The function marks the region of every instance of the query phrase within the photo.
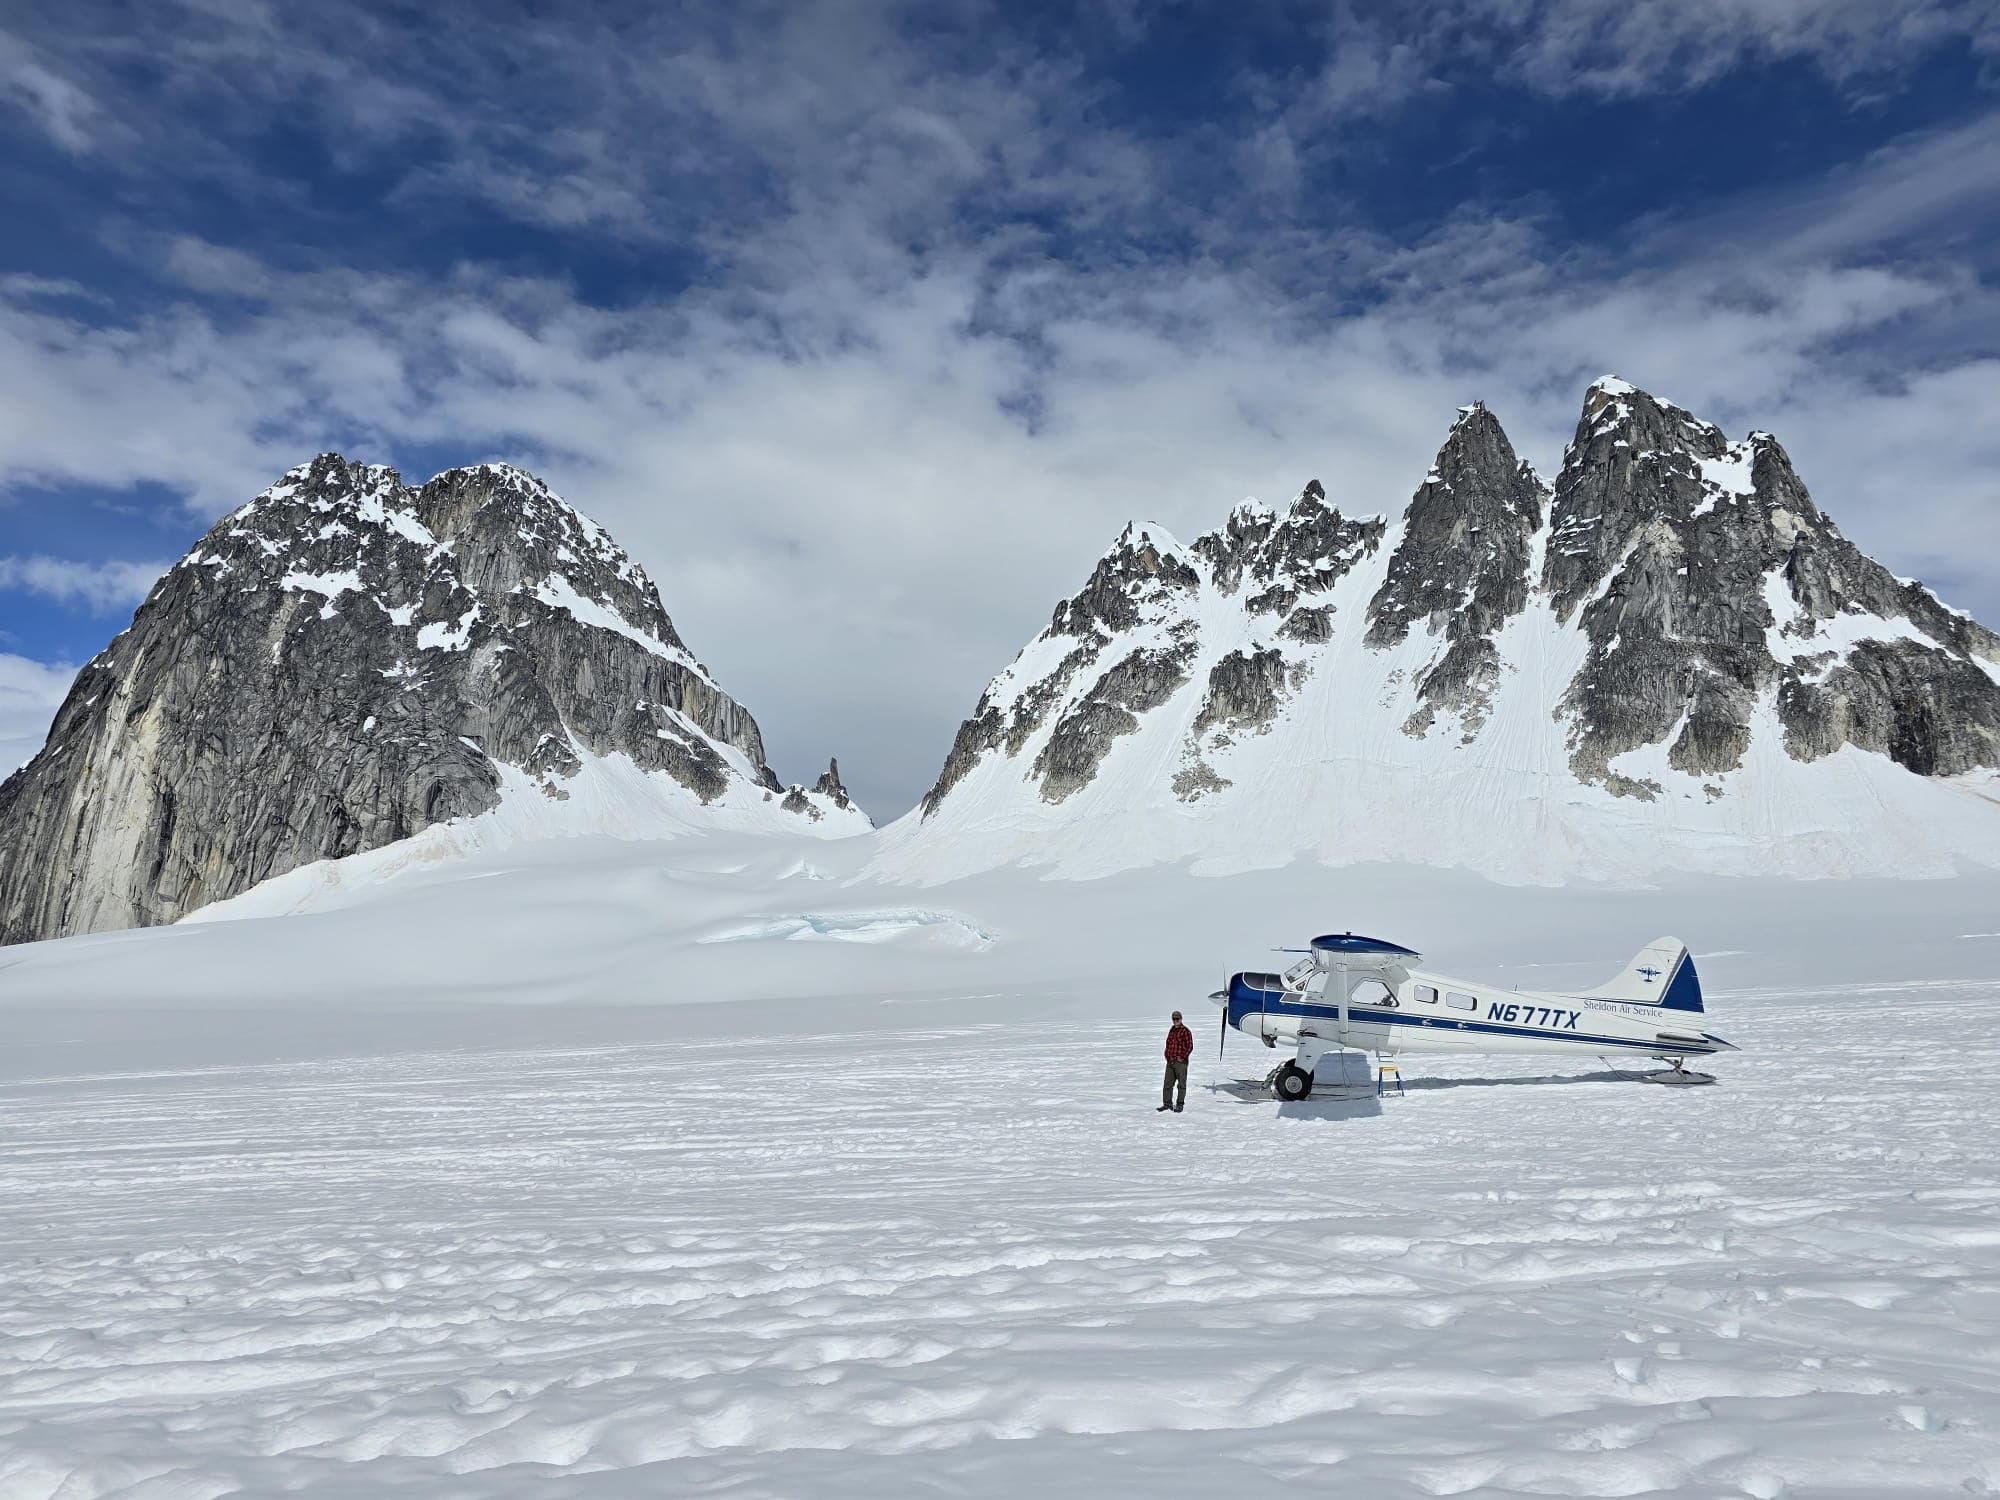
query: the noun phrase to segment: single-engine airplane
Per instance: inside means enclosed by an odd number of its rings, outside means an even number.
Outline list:
[[[1282,1100],[1301,1100],[1311,1095],[1315,1065],[1324,1053],[1342,1048],[1391,1058],[1416,1054],[1556,1054],[1648,1057],[1670,1065],[1645,1077],[1663,1083],[1707,1083],[1713,1078],[1684,1068],[1687,1057],[1738,1049],[1700,1027],[1705,1010],[1695,965],[1684,942],[1665,936],[1643,948],[1618,976],[1597,988],[1572,994],[1510,991],[1413,968],[1422,955],[1394,943],[1349,933],[1316,936],[1302,958],[1283,974],[1240,972],[1210,998],[1222,1008],[1223,1042],[1231,1026],[1270,1045],[1296,1046],[1296,1055],[1273,1072],[1270,1085]]]

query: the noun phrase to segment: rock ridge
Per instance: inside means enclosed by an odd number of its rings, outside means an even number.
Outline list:
[[[39,755],[0,786],[0,943],[167,922],[308,862],[347,857],[496,809],[518,780],[552,803],[566,801],[586,760],[617,758],[683,788],[692,806],[741,820],[785,791],[768,766],[758,724],[688,651],[646,573],[607,533],[523,470],[489,463],[454,469],[411,487],[392,469],[326,453],[299,467],[218,524],[154,586],[129,627],[80,672]],[[809,807],[817,822],[833,804],[823,796]],[[859,812],[839,807],[843,827]]]

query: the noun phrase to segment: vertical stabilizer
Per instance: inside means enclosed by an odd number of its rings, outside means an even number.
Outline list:
[[[1686,945],[1676,938],[1663,937],[1641,949],[1625,969],[1607,984],[1582,992],[1580,997],[1654,1006],[1675,1011],[1699,1013],[1705,1012],[1698,974]]]

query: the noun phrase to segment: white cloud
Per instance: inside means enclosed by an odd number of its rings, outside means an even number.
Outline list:
[[[1643,231],[1621,250],[1586,253],[1548,244],[1530,220],[1470,211],[1415,243],[1290,217],[1315,152],[1476,64],[1546,93],[1687,89],[1739,62],[1800,57],[1845,80],[1903,67],[1948,35],[1977,35],[1978,7],[1727,0],[1617,9],[1569,0],[1479,0],[1358,22],[1342,7],[1292,78],[1245,80],[1259,118],[1243,134],[1137,136],[1106,120],[1099,81],[1065,45],[1028,46],[979,4],[927,8],[917,29],[904,6],[742,6],[692,28],[658,10],[603,31],[551,21],[532,37],[532,70],[508,27],[451,22],[413,32],[381,10],[209,11],[58,59],[120,124],[136,172],[152,144],[183,170],[299,220],[318,258],[273,263],[186,236],[132,241],[182,301],[66,308],[43,284],[0,284],[0,486],[167,487],[212,519],[321,447],[375,460],[518,458],[609,525],[652,570],[688,639],[761,719],[781,773],[807,777],[830,752],[877,814],[900,812],[936,772],[958,718],[1131,515],[1202,530],[1246,492],[1281,501],[1314,476],[1354,510],[1400,509],[1461,401],[1487,398],[1528,457],[1553,467],[1587,378],[1612,368],[1733,426],[1776,429],[1825,508],[1900,572],[1940,573],[1954,602],[2000,616],[2000,461],[1984,415],[2000,408],[2000,308],[1959,228],[1983,211],[1999,116],[1890,148],[1838,175]],[[346,271],[285,185],[248,178],[230,143],[280,112],[355,165],[430,161],[386,195],[382,230],[474,197],[501,214],[672,259],[674,294],[599,308],[565,284],[466,265],[440,275]],[[157,54],[177,107],[148,117],[91,58]]]
[[[89,93],[58,71],[41,51],[19,36],[0,30],[0,100],[20,108],[41,131],[67,152],[80,153],[92,147],[91,124],[97,108]]]
[[[282,277],[255,316],[218,325],[190,307],[124,328],[61,322],[38,310],[0,314],[0,378],[38,404],[2,446],[16,476],[114,486],[145,477],[183,490],[206,518],[238,504],[291,463],[326,445],[390,462],[412,449],[524,460],[607,525],[648,564],[692,646],[764,722],[781,773],[801,778],[834,752],[883,814],[901,810],[934,774],[957,720],[1129,517],[1142,514],[1189,534],[1213,524],[1245,492],[1281,501],[1314,476],[1352,510],[1400,510],[1462,401],[1489,399],[1526,455],[1552,468],[1588,378],[1609,367],[1733,425],[1776,429],[1824,506],[1899,572],[1950,566],[1948,594],[1991,617],[2000,601],[1999,454],[1977,414],[2000,406],[2000,364],[1968,359],[1889,387],[1852,341],[1889,336],[1915,316],[1983,316],[1980,290],[1960,278],[1872,267],[1782,263],[1758,277],[1733,260],[1622,274],[1572,266],[1512,225],[1460,226],[1439,256],[1419,247],[1380,258],[1384,297],[1366,313],[1324,322],[1254,280],[1204,269],[998,268],[974,255],[906,267],[901,280],[835,275],[759,298],[736,288],[617,313],[581,305],[562,288],[461,275],[447,284],[333,274]],[[1032,392],[1033,426],[1015,414]]]
[[[22,591],[62,604],[81,605],[101,614],[136,608],[167,568],[166,563],[113,561],[83,562],[40,556],[0,555],[0,591]]]
[[[0,780],[11,774],[41,749],[55,714],[69,691],[76,669],[64,664],[44,663],[0,651]]]
[[[1907,66],[1940,44],[1957,37],[1987,47],[2000,35],[2000,14],[1984,0],[1916,0],[1890,5],[1877,0],[1674,0],[1673,4],[1635,5],[1602,0],[1476,0],[1462,9],[1494,28],[1507,64],[1520,80],[1545,93],[1631,96],[1663,89],[1697,89],[1738,66],[1794,59],[1806,61],[1841,83],[1874,78]]]

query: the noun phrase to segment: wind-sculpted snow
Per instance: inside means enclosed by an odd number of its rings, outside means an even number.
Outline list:
[[[1155,1116],[1161,1017],[1007,1023],[1012,999],[836,1010],[776,1037],[757,1024],[690,1034],[679,1011],[467,1012],[432,1026],[293,1015],[267,1034],[250,1018],[204,1050],[186,1021],[142,1063],[99,1043],[8,1056],[0,1112],[0,1492],[10,1500],[231,1495],[612,1496],[1197,1496],[1287,1490],[1365,1495],[1962,1496],[2000,1489],[2000,1345],[1988,1336],[2000,1270],[2000,1120],[1988,1104],[2000,1037],[1990,980],[1713,995],[1740,1053],[1717,1089],[1675,1092],[1618,1080],[1592,1060],[1553,1074],[1470,1061],[1408,1067],[1407,1098],[1340,1097],[1283,1107],[1230,1083],[1265,1068],[1262,1049],[1198,1053],[1187,1114]]]
[[[909,909],[788,914],[747,923],[723,925],[695,940],[704,943],[787,941],[824,941],[874,943],[918,937],[951,946],[983,950],[996,942],[995,936],[954,913]]]
[[[1668,869],[1737,874],[1937,876],[2000,856],[2000,637],[1863,555],[1818,508],[1768,432],[1737,440],[1673,404],[1610,377],[1594,384],[1552,487],[1520,461],[1490,409],[1466,406],[1396,523],[1347,520],[1313,481],[1284,516],[1252,500],[1184,549],[1153,527],[1128,530],[1037,640],[989,686],[920,810],[885,833],[878,870],[919,881],[1026,860],[1076,877],[1188,858],[1207,873],[1276,865],[1303,855],[1331,863],[1410,860],[1467,867],[1507,881],[1642,881]],[[1156,672],[1135,700],[1119,676],[1170,653],[1179,681]]]
[[[535,811],[501,809],[508,790],[543,802],[568,802],[586,763],[616,757],[660,781],[664,800],[713,811],[716,827],[819,825],[828,834],[861,831],[868,823],[840,789],[786,789],[769,769],[757,725],[688,652],[646,574],[609,536],[530,475],[503,465],[454,470],[411,488],[392,471],[324,454],[220,522],[153,590],[130,627],[81,672],[40,756],[0,787],[0,943],[169,921],[304,865],[369,852],[440,826],[486,817],[508,827],[538,820]],[[642,820],[625,830],[641,837],[659,826]]]

